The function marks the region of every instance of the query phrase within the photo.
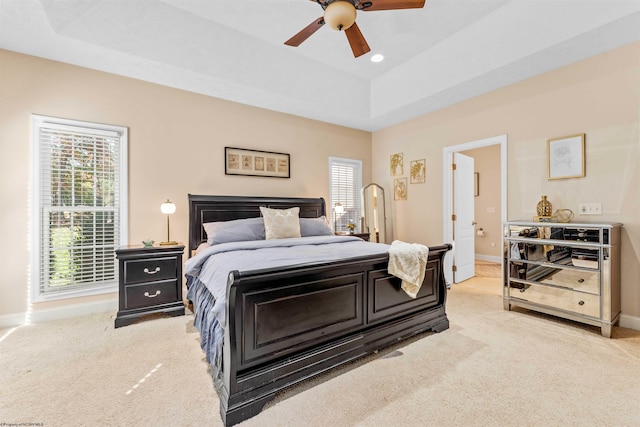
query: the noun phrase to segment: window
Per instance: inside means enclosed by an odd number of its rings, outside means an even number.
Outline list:
[[[347,232],[346,225],[351,222],[356,225],[356,230],[360,230],[361,214],[362,161],[358,160],[331,157],[329,158],[330,178],[330,209],[333,220],[334,226],[336,232]],[[343,213],[336,213],[335,209],[336,203],[340,203],[343,208]]]
[[[31,238],[32,246],[31,279],[32,301],[43,300],[109,292],[117,289],[118,277],[118,267],[115,257],[115,250],[127,237],[126,211],[127,187],[127,147],[128,133],[126,128],[32,115],[32,227]]]

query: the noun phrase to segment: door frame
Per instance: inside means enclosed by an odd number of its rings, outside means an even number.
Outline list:
[[[508,139],[506,134],[497,136],[469,142],[458,145],[443,147],[443,242],[452,244],[453,248],[452,252],[455,252],[455,242],[453,238],[453,223],[452,219],[453,209],[453,172],[451,166],[454,152],[461,152],[473,149],[494,145],[500,145],[501,192],[501,224],[507,220],[507,145]],[[444,268],[445,280],[448,287],[453,283],[453,254],[445,257]],[[501,265],[503,261],[501,256]]]

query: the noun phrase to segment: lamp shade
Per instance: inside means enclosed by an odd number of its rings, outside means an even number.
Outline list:
[[[337,214],[340,214],[344,212],[344,207],[341,203],[337,203],[334,205],[334,209]]]
[[[337,0],[327,6],[324,12],[324,21],[332,28],[339,31],[348,29],[352,26],[356,19],[356,10],[354,6],[351,2],[344,0]]]
[[[163,214],[167,214],[167,215],[175,213],[176,209],[176,208],[175,204],[168,199],[167,200],[167,201],[161,204],[161,211]]]

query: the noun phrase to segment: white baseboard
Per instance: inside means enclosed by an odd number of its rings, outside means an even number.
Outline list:
[[[640,331],[640,317],[631,316],[629,315],[621,314],[620,317],[619,322],[619,326]]]
[[[5,328],[18,326],[26,323],[25,319],[26,313],[19,313],[4,315],[0,316],[0,328]]]
[[[499,256],[492,256],[488,255],[476,254],[475,257],[475,259],[480,260],[498,263],[501,263],[501,257]]]
[[[39,310],[14,314],[0,316],[0,327],[10,327],[22,325],[26,323],[33,323],[44,322],[59,319],[81,316],[95,313],[108,312],[110,311],[117,312],[118,308],[118,300],[114,298],[113,299],[103,300],[88,303],[67,305],[66,306]]]

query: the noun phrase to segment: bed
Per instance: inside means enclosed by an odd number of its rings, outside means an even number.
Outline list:
[[[283,389],[401,340],[426,331],[440,332],[450,327],[445,311],[446,289],[442,268],[444,255],[451,249],[450,245],[429,247],[424,279],[416,298],[411,298],[399,288],[401,280],[387,273],[388,245],[365,242],[354,236],[310,236],[280,241],[301,241],[303,246],[285,249],[301,253],[314,246],[308,242],[338,239],[339,257],[309,261],[305,260],[266,268],[258,261],[253,268],[233,269],[242,256],[222,250],[227,245],[245,246],[236,253],[267,250],[253,246],[264,242],[239,242],[208,245],[205,225],[261,219],[261,207],[281,210],[299,207],[300,224],[326,216],[325,201],[321,198],[291,198],[189,195],[189,259],[186,263],[188,298],[193,305],[194,319],[219,397],[221,418],[226,426],[234,425],[255,415]],[[228,268],[222,282],[223,296],[211,284],[205,270],[216,262]],[[215,260],[219,256],[233,256],[225,261]]]

